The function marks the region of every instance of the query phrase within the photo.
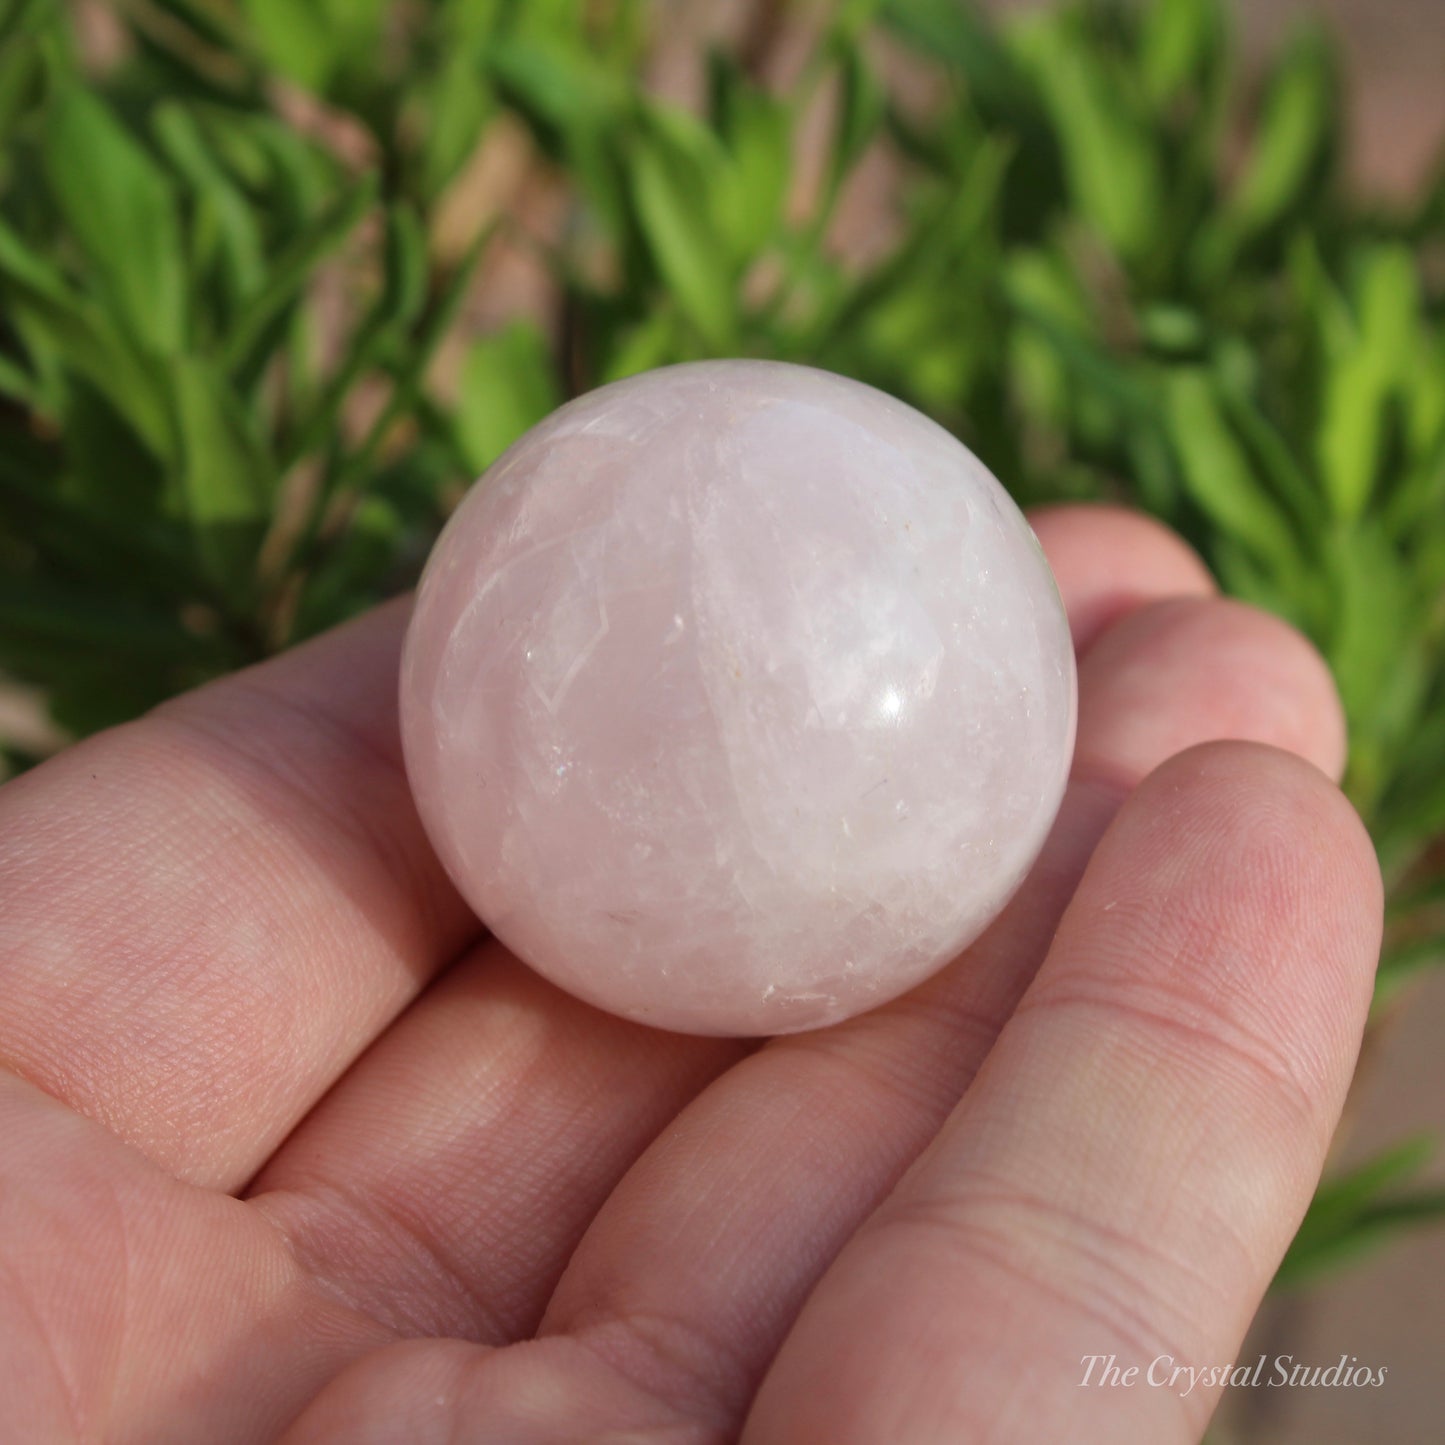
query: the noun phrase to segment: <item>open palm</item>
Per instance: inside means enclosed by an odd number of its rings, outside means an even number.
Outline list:
[[[1021,894],[979,944],[927,985],[864,1018],[762,1045],[670,1035],[617,1020],[562,995],[485,939],[440,872],[412,810],[397,750],[394,692],[403,613],[399,605],[67,751],[0,790],[0,1432],[4,1442],[364,1442],[940,1445],[970,1441],[1197,1441],[1218,1392],[1080,1386],[1085,1355],[1208,1366],[1230,1361],[1317,1178],[1359,1044],[1380,928],[1379,885],[1368,837],[1331,781],[1343,754],[1338,702],[1316,654],[1282,623],[1210,595],[1204,570],[1176,539],[1126,512],[1072,508],[1034,518],[1063,590],[1080,656],[1081,720],[1074,777],[1048,848]]]

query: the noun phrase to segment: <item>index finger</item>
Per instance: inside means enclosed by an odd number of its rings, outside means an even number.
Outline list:
[[[478,928],[427,844],[405,781],[396,718],[397,663],[408,607],[398,602],[271,661],[177,699],[137,722],[96,735],[0,789],[0,1063],[107,1126],[178,1176],[224,1189],[241,1185],[328,1086]]]

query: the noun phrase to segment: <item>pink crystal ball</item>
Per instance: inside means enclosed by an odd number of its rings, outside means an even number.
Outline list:
[[[603,387],[565,406],[519,440],[464,498],[428,561],[405,646],[400,699],[408,775],[427,833],[459,889],[498,938],[538,972],[588,1002],[646,1024],[701,1034],[773,1034],[827,1025],[896,997],[952,960],[997,915],[1037,856],[1061,800],[1075,735],[1076,678],[1068,625],[1050,570],[1027,522],[998,482],[958,440],[910,407],[868,386],[818,370],[750,360],[674,366]]]

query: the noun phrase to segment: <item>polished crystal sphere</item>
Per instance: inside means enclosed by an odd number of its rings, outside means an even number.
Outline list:
[[[601,388],[565,406],[518,441],[464,498],[429,559],[405,646],[400,694],[410,784],[429,836],[458,887],[495,935],[532,967],[574,995],[634,1020],[691,1033],[760,1035],[825,1026],[897,996],[949,962],[994,919],[1037,856],[1061,799],[1075,734],[1076,684],[1069,630],[1054,581],[1030,527],[1002,487],[960,442],[916,411],[875,389],[819,370],[749,360],[670,367]]]

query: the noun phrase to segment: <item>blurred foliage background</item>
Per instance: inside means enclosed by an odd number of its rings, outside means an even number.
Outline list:
[[[1066,3],[998,23],[958,0],[816,0],[806,8],[808,44],[779,86],[766,61],[787,5],[763,0],[736,45],[696,56],[698,104],[670,101],[640,80],[673,6],[632,0],[0,0],[0,672],[39,690],[63,736],[81,735],[319,630],[408,585],[460,491],[523,430],[569,396],[629,372],[706,355],[763,355],[828,367],[890,390],[952,427],[1023,500],[1127,499],[1168,520],[1200,548],[1230,592],[1283,614],[1314,637],[1333,667],[1351,724],[1348,791],[1372,828],[1391,892],[1379,1010],[1445,949],[1445,177],[1402,203],[1365,205],[1342,183],[1340,57],[1326,32],[1305,23],[1277,54],[1260,87],[1245,87],[1223,0]],[[1326,1183],[1280,1275],[1287,1285],[1411,1222],[1445,1215],[1445,1198],[1413,1181],[1429,1146],[1416,1140]],[[861,192],[871,196],[868,226],[839,224]],[[11,769],[43,750],[0,739]]]

